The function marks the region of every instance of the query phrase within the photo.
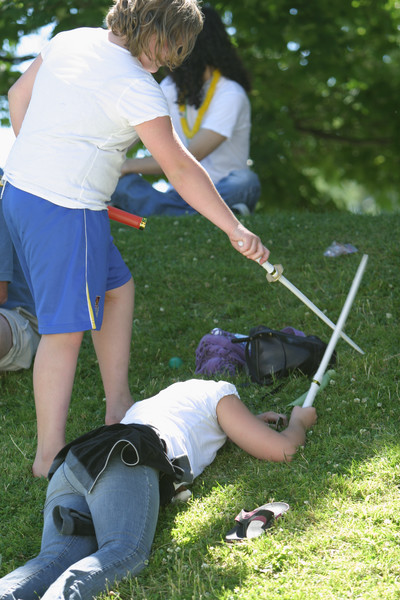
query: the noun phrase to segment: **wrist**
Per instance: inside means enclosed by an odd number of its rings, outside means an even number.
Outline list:
[[[235,213],[231,213],[232,215],[232,219],[230,223],[230,224],[225,231],[231,241],[236,241],[242,237],[240,229],[241,225],[240,221],[237,218],[234,214]]]

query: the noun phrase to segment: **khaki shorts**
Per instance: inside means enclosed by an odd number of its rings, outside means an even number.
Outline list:
[[[5,309],[0,307],[0,314],[5,317],[9,324],[11,329],[13,341],[13,345],[7,355],[0,359],[0,371],[15,371],[29,368],[36,351],[40,338],[37,326],[37,319],[31,313],[20,307],[13,309]]]

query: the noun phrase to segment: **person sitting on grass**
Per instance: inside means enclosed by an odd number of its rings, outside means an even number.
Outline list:
[[[0,372],[23,370],[30,367],[40,339],[38,331],[38,326],[33,299],[14,248],[3,216],[1,199],[0,202]],[[3,172],[0,168],[0,177]]]
[[[248,95],[251,89],[250,75],[245,68],[217,11],[209,5],[202,6],[204,26],[196,41],[193,51],[180,67],[172,71],[160,84],[167,99],[173,125],[182,142],[201,163],[210,176],[222,198],[235,212],[245,215],[253,212],[261,191],[259,179],[256,173],[248,167],[251,124],[251,110]],[[162,168],[152,156],[140,158],[127,159],[123,165],[121,178],[112,197],[112,203],[131,213],[146,216],[154,214],[172,215],[193,214],[196,210],[188,205],[172,185],[164,192],[157,189],[140,175],[162,175]]]
[[[234,385],[229,382],[194,379],[173,384],[152,397],[135,403],[127,412],[120,424],[101,427],[68,444],[57,456],[51,469],[44,511],[44,525],[40,555],[0,579],[0,600],[35,600],[40,597],[44,600],[90,600],[124,577],[137,575],[147,564],[156,528],[160,503],[168,502],[173,494],[173,480],[189,482],[214,460],[218,449],[229,439],[251,455],[261,460],[280,462],[290,461],[299,446],[305,444],[305,431],[317,421],[315,408],[294,407],[285,429],[280,432],[267,426],[285,417],[271,411],[254,416],[242,402]]]

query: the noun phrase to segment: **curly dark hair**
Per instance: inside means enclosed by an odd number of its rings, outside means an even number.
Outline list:
[[[250,76],[236,50],[217,11],[209,5],[204,5],[201,9],[204,16],[203,28],[198,36],[193,50],[180,67],[169,73],[178,89],[178,103],[192,105],[196,108],[199,108],[203,99],[202,88],[204,83],[203,76],[207,66],[213,67],[219,70],[223,76],[239,83],[248,93],[251,88]]]

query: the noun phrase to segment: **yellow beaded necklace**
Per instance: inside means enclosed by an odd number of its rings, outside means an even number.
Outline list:
[[[181,125],[185,136],[190,139],[199,131],[203,117],[206,112],[213,97],[215,92],[216,86],[221,76],[220,70],[215,69],[213,73],[210,85],[203,102],[198,111],[198,113],[193,127],[190,130],[186,118],[186,108],[184,104],[180,104],[179,106]]]

